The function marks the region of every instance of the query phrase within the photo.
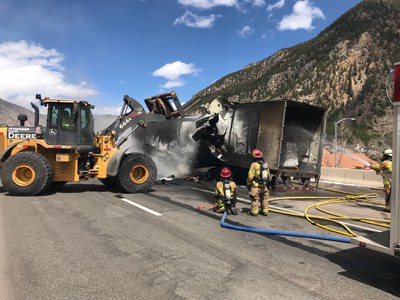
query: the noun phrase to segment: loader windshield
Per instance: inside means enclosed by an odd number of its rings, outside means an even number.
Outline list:
[[[77,128],[74,115],[73,107],[61,107],[60,110],[60,118],[61,130],[73,132],[77,132]],[[54,117],[58,114],[54,113]],[[53,120],[53,116],[52,114],[52,118]]]

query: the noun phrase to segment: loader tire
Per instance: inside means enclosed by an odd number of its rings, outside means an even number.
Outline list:
[[[51,184],[53,177],[53,171],[51,163],[44,156],[39,153],[28,151],[30,152],[21,152],[12,156],[5,161],[1,170],[1,178],[3,186],[11,195],[22,196],[31,196],[36,195],[47,189]]]
[[[120,165],[119,171],[116,177],[116,181],[121,188],[127,192],[134,193],[144,192],[151,188],[154,183],[156,179],[157,173],[157,169],[155,163],[152,158],[145,154],[141,153],[132,153],[124,157]]]

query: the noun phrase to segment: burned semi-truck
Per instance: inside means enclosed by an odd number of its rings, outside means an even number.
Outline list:
[[[176,94],[172,92],[150,97],[144,100],[148,111],[131,97],[125,95],[123,108],[116,121],[104,131],[116,131],[118,138],[117,145],[129,139],[124,145],[128,151],[147,153],[155,160],[160,177],[173,175],[182,176],[192,174],[195,168],[210,167],[209,175],[222,166],[227,165],[234,169],[235,179],[246,171],[252,160],[250,153],[255,148],[260,148],[273,174],[278,175],[288,184],[291,177],[298,177],[307,185],[311,178],[319,178],[320,172],[326,113],[324,109],[313,105],[287,100],[279,100],[242,104],[231,104],[224,97],[219,97],[205,106],[203,112],[190,116],[186,114]]]
[[[289,100],[274,100],[261,102],[240,104],[229,104],[224,98],[219,97],[205,107],[209,114],[215,116],[202,124],[193,137],[206,145],[202,147],[204,152],[207,148],[211,149],[209,154],[214,156],[213,163],[215,163],[215,158],[223,165],[227,165],[233,168],[240,178],[252,162],[251,151],[256,148],[262,151],[272,173],[276,177],[281,177],[286,184],[290,184],[290,179],[294,177],[300,179],[304,185],[308,185],[311,178],[319,179],[321,167],[326,120],[326,110],[317,106]],[[203,153],[199,160],[199,165],[206,166],[209,159]],[[205,137],[210,132],[215,133],[212,139]]]

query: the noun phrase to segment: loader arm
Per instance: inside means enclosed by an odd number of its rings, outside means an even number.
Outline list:
[[[109,126],[105,129],[99,132],[99,136],[110,135],[114,135],[117,146],[120,147],[138,127],[146,128],[153,123],[157,123],[172,119],[182,118],[186,115],[175,92],[171,92],[150,97],[144,100],[150,112],[146,112],[143,107],[138,101],[127,95],[124,96],[120,113],[116,120]]]
[[[105,129],[99,132],[100,135],[107,135],[114,131],[116,136],[118,137],[125,131],[130,128],[137,126],[140,119],[140,115],[144,112],[143,106],[137,101],[131,97],[126,94],[123,99],[123,104],[119,115],[116,120]]]

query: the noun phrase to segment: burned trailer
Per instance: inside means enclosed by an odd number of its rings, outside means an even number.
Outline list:
[[[222,116],[221,111],[213,114],[218,118],[217,124],[221,122],[227,123],[220,130],[216,129],[220,137],[224,137],[225,143],[221,146],[217,146],[214,158],[219,156],[221,165],[227,165],[233,168],[235,172],[239,173],[237,177],[243,182],[243,177],[252,161],[251,151],[256,148],[261,150],[274,178],[281,177],[285,183],[289,185],[291,177],[299,178],[304,185],[308,185],[311,178],[319,179],[322,160],[323,142],[325,133],[326,115],[326,110],[316,106],[291,100],[272,100],[270,101],[231,105]],[[209,105],[211,115],[216,101],[220,103],[219,107],[228,107],[219,97]],[[204,166],[207,161],[200,159]],[[212,122],[207,125],[212,127]]]

